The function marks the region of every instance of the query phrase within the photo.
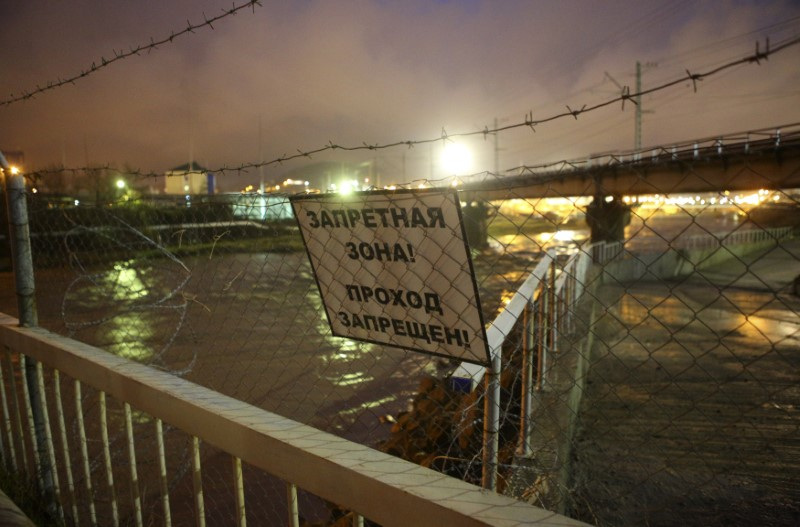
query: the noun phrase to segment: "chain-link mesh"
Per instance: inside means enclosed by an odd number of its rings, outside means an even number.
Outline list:
[[[403,255],[392,246],[381,253],[392,261],[429,258],[418,250],[425,243],[438,243],[438,256],[422,275],[410,270],[386,282],[386,261],[370,268],[364,251],[348,257],[346,237],[319,250],[339,257],[322,284],[286,195],[257,193],[80,201],[30,193],[29,206],[40,324],[48,329],[175,374],[254,405],[478,484],[485,478],[487,377],[474,354],[465,362],[438,352],[435,344],[457,334],[423,303],[435,284],[456,276],[443,260],[468,247],[482,318],[489,329],[524,290],[524,306],[500,332],[502,360],[498,406],[497,491],[600,525],[795,524],[800,513],[797,446],[800,367],[797,356],[799,248],[794,236],[800,216],[792,189],[679,192],[679,185],[642,192],[640,185],[604,193],[601,186],[581,197],[562,194],[555,182],[544,197],[530,197],[524,181],[487,175],[481,184],[506,196],[495,200],[477,184],[458,194],[463,232],[445,220],[448,243],[425,231],[438,226],[438,217],[420,211],[419,239],[408,241],[404,223],[390,226]],[[212,525],[231,523],[235,515],[230,456],[200,444],[206,513]],[[385,318],[386,342],[334,336],[320,286],[335,291],[341,300],[369,305],[376,329]],[[174,522],[191,515],[194,473],[190,438],[165,426]],[[285,519],[286,485],[244,465],[253,517]],[[144,511],[159,519],[157,461],[144,448],[138,455]],[[411,329],[389,310],[399,299],[420,328],[427,323],[429,354],[417,353],[398,338]],[[300,508],[308,522],[328,522],[347,513],[300,490]],[[112,463],[127,463],[123,408],[109,406]],[[691,158],[676,165],[676,177],[715,182]],[[425,192],[411,192],[411,204],[392,199],[377,208],[403,207],[409,223]],[[435,294],[444,312],[455,294],[465,299],[472,293],[450,283],[450,293]],[[82,393],[85,412],[99,412],[97,393]],[[154,427],[150,418],[135,419],[136,436]],[[629,166],[638,181],[647,181],[646,166]],[[92,463],[103,463],[99,446],[90,442]],[[3,296],[3,312],[16,313],[12,296]],[[368,294],[360,271],[376,281]],[[390,211],[369,221],[394,221]]]

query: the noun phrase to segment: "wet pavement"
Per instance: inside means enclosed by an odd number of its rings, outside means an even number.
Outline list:
[[[680,281],[644,282],[600,286],[597,292],[598,303],[592,331],[590,364],[574,452],[575,510],[583,520],[603,525],[797,525],[800,520],[800,301],[791,291],[794,279],[800,272],[800,240],[788,241],[765,252],[704,270]]]

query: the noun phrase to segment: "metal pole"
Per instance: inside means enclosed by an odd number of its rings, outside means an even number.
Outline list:
[[[34,327],[38,325],[38,321],[35,303],[35,294],[34,279],[24,178],[23,175],[9,166],[4,156],[0,152],[0,167],[3,171],[9,224],[9,232],[19,314],[19,322],[21,327]]]
[[[635,133],[634,150],[638,153],[642,145],[642,99],[641,94],[642,88],[641,77],[642,73],[641,69],[641,65],[638,60],[636,63],[636,75],[635,118]]]
[[[523,336],[522,347],[523,351],[522,380],[522,389],[521,428],[520,453],[524,456],[528,456],[531,452],[530,437],[532,426],[532,407],[533,375],[534,323],[534,317],[531,313],[534,305],[533,300],[527,303],[523,312]]]
[[[483,438],[484,446],[482,472],[482,486],[488,490],[496,490],[497,481],[500,416],[500,397],[501,349],[492,350],[492,360],[486,376],[486,386],[484,430]]]
[[[545,310],[545,320],[543,328],[546,332],[542,359],[541,380],[540,389],[544,390],[546,388],[548,375],[550,367],[549,361],[550,359],[549,355],[555,351],[556,337],[556,330],[555,326],[556,320],[556,312],[557,308],[555,290],[555,270],[556,262],[552,259],[549,270],[549,275],[546,293],[547,300]]]
[[[19,316],[20,327],[34,327],[38,325],[35,296],[34,272],[33,268],[24,177],[21,172],[10,167],[4,155],[0,152],[0,167],[4,174],[4,183],[8,215],[10,242]],[[43,492],[55,512],[54,490],[52,468],[48,461],[48,454],[42,408],[42,401],[37,380],[37,362],[30,358],[26,363],[25,375],[34,421],[37,449],[42,463],[41,468],[42,472]]]
[[[546,351],[545,348],[546,344],[545,335],[546,328],[545,319],[545,314],[547,299],[547,289],[545,283],[541,283],[539,290],[536,314],[536,341],[537,357],[536,380],[535,387],[536,391],[542,391],[542,375]]]

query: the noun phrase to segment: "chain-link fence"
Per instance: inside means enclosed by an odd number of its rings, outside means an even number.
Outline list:
[[[40,324],[51,330],[169,372],[254,405],[474,483],[486,482],[486,467],[497,468],[497,491],[600,525],[747,524],[796,525],[799,513],[800,361],[798,357],[800,246],[794,236],[800,219],[796,193],[789,189],[718,190],[684,193],[676,186],[643,193],[637,188],[579,197],[560,194],[555,183],[543,197],[530,197],[524,180],[488,176],[458,195],[456,218],[429,212],[444,206],[422,201],[427,191],[379,194],[389,201],[358,208],[359,217],[340,212],[327,219],[345,234],[308,251],[309,233],[298,227],[287,195],[252,193],[83,200],[29,192],[28,201]],[[475,290],[480,299],[479,319],[488,327],[489,348],[502,354],[499,375],[485,374],[479,343],[466,357],[439,352],[449,342],[467,348],[457,328],[479,336],[483,329],[466,320],[467,307],[458,308],[454,324],[437,316],[455,302],[467,303]],[[359,323],[386,337],[378,344],[370,333],[343,338],[324,294],[333,290],[341,301],[357,301],[369,309]],[[191,448],[185,439],[168,440],[173,503],[191,500]],[[386,246],[349,247],[355,226],[388,226],[397,240]],[[281,517],[287,496],[274,482],[261,478],[260,518]],[[124,408],[111,410],[111,463],[125,463]],[[229,464],[206,447],[203,476],[207,486],[228,479]],[[300,491],[307,522],[326,522],[340,514]],[[430,345],[420,353],[403,340],[413,329],[390,309],[402,306]],[[427,259],[426,272],[405,269],[390,280],[383,274],[386,261],[405,262]],[[676,173],[714,183],[691,156],[676,161]],[[226,524],[234,513],[209,497],[205,508],[215,524]],[[143,498],[155,511],[159,484],[143,483]],[[97,396],[83,393],[86,412],[96,411]],[[1,311],[16,314],[13,296],[5,294]],[[503,200],[481,192],[481,185],[506,192]],[[630,165],[639,180],[648,180],[647,166]],[[456,275],[464,269],[475,280],[455,286]],[[445,292],[435,292],[435,283],[452,280]],[[102,451],[94,449],[94,464],[104,464]],[[437,257],[431,260],[425,244],[436,245]],[[407,239],[413,221],[420,238]],[[338,210],[355,198],[338,197]],[[333,255],[334,266],[314,258]],[[365,287],[364,272],[379,285]],[[9,273],[4,291],[14,291]],[[323,199],[307,192],[305,202]]]

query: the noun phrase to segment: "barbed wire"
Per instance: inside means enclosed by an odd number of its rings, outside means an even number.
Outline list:
[[[453,133],[449,133],[443,128],[439,137],[414,140],[404,140],[378,144],[364,142],[360,145],[342,145],[330,141],[324,146],[315,149],[303,150],[298,149],[296,153],[283,155],[266,161],[245,163],[235,166],[226,165],[204,171],[220,174],[248,174],[250,169],[279,165],[298,159],[305,158],[310,159],[319,154],[336,151],[379,151],[402,147],[411,148],[422,145],[459,138],[482,136],[486,138],[491,135],[528,127],[534,132],[538,126],[571,117],[576,120],[582,115],[617,104],[621,104],[623,111],[627,100],[636,105],[636,97],[659,92],[690,81],[694,92],[697,92],[697,82],[735,67],[754,63],[759,65],[777,53],[800,44],[800,36],[771,47],[767,38],[764,51],[757,40],[754,52],[736,60],[731,61],[704,72],[694,73],[687,69],[686,74],[657,86],[639,91],[631,91],[628,85],[623,86],[618,96],[591,105],[585,104],[575,109],[567,105],[566,110],[546,117],[535,119],[532,111],[528,112],[522,121],[501,126],[493,127],[486,126],[481,130]],[[48,169],[30,172],[28,176],[41,176],[57,173],[77,173],[93,170],[118,170],[110,164],[89,167]],[[159,177],[162,173],[134,169],[124,171],[129,176],[144,178]]]
[[[150,53],[162,45],[172,43],[175,39],[207,26],[214,30],[214,23],[229,16],[237,14],[240,10],[250,7],[254,11],[256,6],[261,6],[260,0],[250,0],[238,5],[234,4],[230,9],[223,9],[221,14],[209,19],[203,12],[203,23],[193,24],[187,20],[187,28],[177,32],[171,32],[169,36],[156,41],[151,36],[150,43],[130,47],[128,51],[118,51],[112,48],[113,57],[108,59],[103,56],[99,58],[100,64],[93,62],[89,68],[82,70],[77,74],[67,78],[50,81],[44,86],[37,85],[35,89],[28,91],[24,91],[19,95],[11,94],[8,99],[0,101],[0,107],[4,107],[21,101],[30,99],[40,94],[78,81],[112,64],[131,57],[140,55],[144,52]]]

